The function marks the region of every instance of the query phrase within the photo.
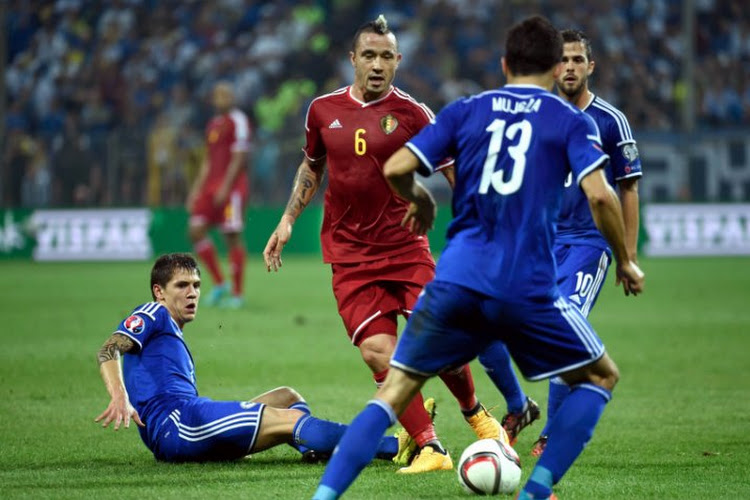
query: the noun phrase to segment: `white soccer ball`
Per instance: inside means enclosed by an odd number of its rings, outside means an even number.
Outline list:
[[[520,459],[514,449],[509,445],[494,439],[484,439],[475,442],[467,447],[461,455],[458,466],[458,481],[467,492],[480,495],[511,494],[518,488],[521,477]]]

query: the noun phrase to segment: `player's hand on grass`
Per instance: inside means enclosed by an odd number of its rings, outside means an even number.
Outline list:
[[[627,296],[631,294],[636,295],[643,292],[645,278],[644,274],[635,262],[629,260],[623,264],[618,263],[616,271],[616,286],[622,284],[625,295]]]
[[[114,422],[114,430],[117,431],[122,424],[125,428],[129,428],[131,419],[140,427],[145,427],[145,424],[141,421],[140,417],[127,398],[111,399],[108,407],[93,421],[102,423],[102,427],[107,428],[109,424]]]
[[[272,271],[278,271],[282,266],[281,253],[284,247],[291,237],[293,223],[288,216],[284,215],[276,228],[270,237],[263,252],[264,259],[266,266],[268,272]]]
[[[411,202],[403,219],[401,225],[406,228],[411,232],[418,235],[424,235],[429,230],[433,228],[436,215],[436,204],[430,193],[422,187],[418,185],[415,199]]]

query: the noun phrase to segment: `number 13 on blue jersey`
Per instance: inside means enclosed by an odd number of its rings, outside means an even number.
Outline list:
[[[490,141],[479,188],[479,194],[487,194],[490,184],[497,193],[504,195],[509,195],[518,191],[522,185],[526,162],[526,153],[530,145],[532,134],[532,125],[526,120],[513,123],[506,130],[507,120],[496,119],[486,128],[486,132],[491,133]],[[507,147],[507,152],[514,162],[510,180],[505,181],[503,169],[494,171],[505,139],[512,141],[521,133],[517,143]]]

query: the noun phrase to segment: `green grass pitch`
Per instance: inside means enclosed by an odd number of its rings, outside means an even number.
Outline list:
[[[108,402],[95,361],[96,350],[133,306],[149,300],[148,279],[149,263],[49,264],[1,261],[0,339],[0,497],[197,498],[225,497],[294,499],[311,497],[324,466],[301,464],[292,448],[280,447],[239,462],[224,464],[167,465],[155,462],[133,428],[115,433],[92,423]],[[750,259],[650,259],[642,263],[648,279],[644,296],[626,298],[614,286],[611,274],[591,318],[621,370],[622,379],[590,445],[556,490],[561,499],[679,499],[750,498]],[[348,422],[375,391],[373,383],[356,350],[349,345],[332,298],[329,269],[316,257],[288,257],[279,275],[266,274],[258,257],[252,256],[247,277],[249,304],[244,310],[229,312],[202,307],[197,320],[185,329],[195,360],[200,391],[213,398],[245,399],[280,385],[294,386],[307,398],[317,416]],[[465,498],[453,472],[404,477],[394,474],[394,465],[380,461],[366,469],[347,494],[348,499]],[[474,438],[440,381],[430,381],[425,392],[438,400],[437,431],[455,459]],[[473,366],[479,397],[501,417],[505,407],[480,368]],[[523,433],[516,448],[523,460],[524,481],[534,463],[528,452],[542,425],[538,423]],[[540,403],[546,403],[546,383],[524,385]]]

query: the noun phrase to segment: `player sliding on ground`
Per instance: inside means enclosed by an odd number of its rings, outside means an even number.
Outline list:
[[[138,425],[142,440],[158,460],[174,462],[233,460],[285,443],[293,446],[303,453],[331,452],[346,429],[345,425],[311,417],[307,403],[295,390],[282,386],[247,401],[215,401],[198,395],[192,357],[183,337],[182,327],[195,318],[198,307],[201,280],[196,261],[188,254],[166,254],[155,261],[151,273],[151,290],[154,301],[139,306],[123,321],[99,351],[98,358],[101,375],[111,398],[109,405],[95,420],[106,427],[113,422],[115,430],[129,427],[131,419]],[[392,460],[398,449],[398,440],[392,437],[384,437],[379,444],[379,457]]]

